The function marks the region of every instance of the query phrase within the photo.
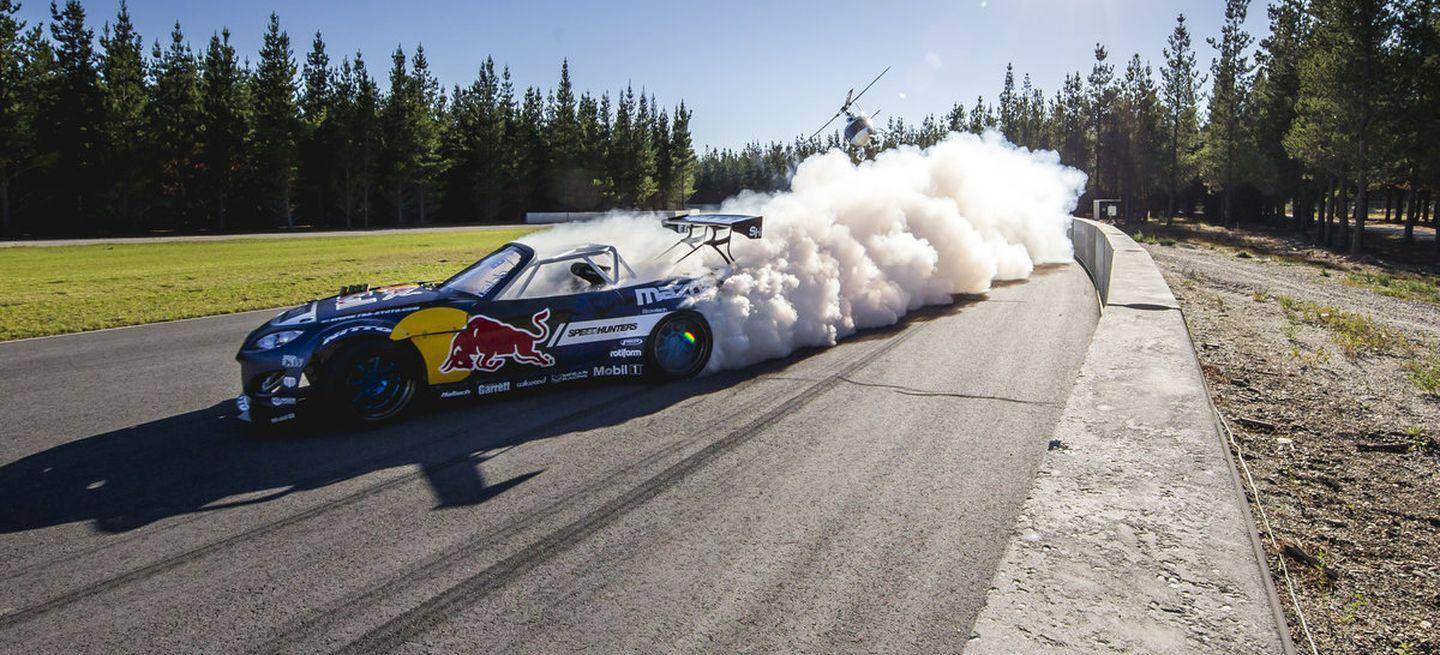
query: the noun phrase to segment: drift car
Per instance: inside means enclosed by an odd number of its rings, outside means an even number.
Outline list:
[[[321,409],[342,419],[373,424],[400,416],[422,392],[445,398],[473,397],[590,378],[646,376],[661,380],[694,376],[706,366],[714,340],[704,316],[688,307],[694,295],[723,282],[722,275],[641,280],[612,245],[584,244],[544,257],[525,244],[512,241],[440,284],[421,283],[342,289],[342,293],[285,311],[250,333],[238,353],[244,393],[235,400],[242,420],[267,425],[295,419],[299,412]],[[669,218],[663,223],[683,236],[671,249],[690,247],[676,262],[709,246],[731,265],[730,236],[737,231],[753,240],[761,236],[762,217],[712,214]],[[546,295],[536,276],[545,281],[561,277],[574,292]]]

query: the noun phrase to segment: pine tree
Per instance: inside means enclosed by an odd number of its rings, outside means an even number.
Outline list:
[[[544,103],[540,91],[533,87],[526,87],[511,134],[512,152],[514,156],[515,170],[514,184],[511,189],[513,214],[518,217],[540,205],[545,187],[545,176],[548,154],[544,138]]]
[[[924,147],[928,147],[939,143],[944,137],[946,131],[940,121],[932,114],[927,114],[922,120],[919,130],[919,137],[915,144]],[[803,159],[798,152],[797,159]]]
[[[40,109],[39,140],[53,150],[55,162],[48,177],[50,198],[47,203],[51,208],[60,232],[68,234],[91,234],[112,229],[99,222],[99,212],[103,210],[103,202],[96,190],[101,187],[100,168],[104,121],[102,96],[93,45],[94,33],[85,24],[85,10],[78,0],[67,0],[62,10],[52,2],[50,28],[53,45],[55,72]]]
[[[1356,254],[1362,249],[1365,218],[1368,211],[1368,187],[1376,179],[1389,148],[1382,120],[1394,84],[1387,48],[1396,21],[1388,0],[1314,0],[1315,32],[1300,64],[1300,96],[1296,106],[1296,118],[1285,140],[1287,151],[1315,168],[1327,169],[1353,182],[1356,194],[1355,229],[1349,234],[1349,249]]]
[[[391,56],[392,64],[389,76],[390,91],[386,96],[381,116],[382,147],[381,167],[388,198],[395,216],[394,225],[404,225],[413,193],[412,186],[420,167],[420,147],[419,122],[416,116],[420,103],[420,88],[411,77],[404,50],[398,46]]]
[[[1088,162],[1089,147],[1087,134],[1088,116],[1083,80],[1078,72],[1067,76],[1053,103],[1053,117],[1054,141],[1059,148],[1062,161],[1073,166],[1084,168]]]
[[[779,190],[784,186],[789,177],[789,171],[790,155],[782,144],[772,143],[764,152],[763,168],[765,180],[768,184],[763,189],[769,191]]]
[[[1049,137],[1051,131],[1048,124],[1047,106],[1043,90],[1036,88],[1031,91],[1028,106],[1029,110],[1030,142],[1026,144],[1033,149],[1052,150],[1054,147]]]
[[[632,137],[633,127],[634,96],[632,88],[617,93],[614,123],[610,127],[610,145],[607,152],[608,157],[607,166],[610,177],[613,181],[611,187],[611,203],[615,206],[634,209],[636,200],[636,178],[638,173],[633,152],[634,142]]]
[[[262,215],[270,220],[281,219],[287,227],[294,227],[292,196],[296,164],[296,139],[299,128],[295,78],[297,71],[288,35],[280,30],[278,16],[272,12],[264,38],[258,65],[252,81],[250,95],[253,106],[253,130],[252,153]]]
[[[506,194],[512,175],[513,158],[509,149],[509,136],[514,120],[513,94],[509,81],[508,68],[497,76],[493,59],[487,57],[474,87],[480,112],[474,130],[474,181],[477,191],[476,205],[483,221],[497,221],[507,217],[503,212],[507,202]],[[459,129],[458,125],[451,133]]]
[[[1226,0],[1225,16],[1220,38],[1207,38],[1207,43],[1218,52],[1212,61],[1211,72],[1212,84],[1201,156],[1202,170],[1208,186],[1219,193],[1219,222],[1224,225],[1234,225],[1239,221],[1234,205],[1234,194],[1252,158],[1253,146],[1250,132],[1252,65],[1246,53],[1254,38],[1243,30],[1249,0]]]
[[[695,180],[697,164],[689,124],[692,113],[682,101],[676,109],[671,123],[670,138],[670,172],[671,184],[667,208],[681,208],[695,192]]]
[[[635,188],[635,199],[634,206],[639,207],[649,206],[657,189],[655,176],[656,170],[656,146],[651,137],[653,133],[652,126],[655,120],[653,102],[649,102],[642,88],[633,129],[631,133]]]
[[[560,79],[554,95],[554,101],[549,105],[546,123],[546,135],[551,161],[551,174],[547,176],[550,184],[548,200],[554,209],[568,210],[584,202],[588,198],[591,181],[588,174],[581,165],[581,137],[575,97],[567,58],[562,63]]]
[[[1161,149],[1160,106],[1151,68],[1136,54],[1129,60],[1120,93],[1117,137],[1119,161],[1118,190],[1124,200],[1123,205],[1127,221],[1148,212],[1150,198],[1157,184]]]
[[[1417,90],[1399,119],[1403,121],[1409,117],[1424,116],[1415,125],[1423,143],[1428,145],[1416,172],[1417,179],[1422,180],[1423,188],[1417,188],[1408,223],[1429,220],[1431,227],[1440,228],[1440,204],[1436,200],[1436,192],[1440,187],[1440,8],[1431,0],[1427,0],[1419,10],[1411,14],[1416,20],[1418,35],[1411,35],[1419,40],[1419,47],[1424,56],[1424,63],[1416,69]],[[1440,260],[1440,236],[1432,240],[1436,257]]]
[[[117,230],[131,232],[141,230],[141,216],[146,208],[141,205],[147,196],[147,176],[152,173],[150,165],[145,165],[146,107],[148,101],[147,74],[140,35],[135,31],[126,3],[122,1],[113,26],[106,24],[100,40],[103,52],[100,59],[101,86],[104,102],[103,178],[106,184],[104,200],[112,216],[111,223]]]
[[[194,228],[194,188],[200,168],[199,138],[201,132],[202,114],[197,63],[177,21],[172,29],[170,46],[163,51],[156,41],[151,56],[155,61],[153,75],[153,92],[151,100],[146,106],[146,119],[155,177],[155,197],[161,208],[162,217],[151,223],[174,229]]]
[[[360,83],[356,76],[355,67],[348,56],[342,56],[341,62],[334,74],[332,86],[332,98],[327,114],[327,121],[333,131],[331,176],[332,180],[333,209],[338,212],[339,223],[347,228],[352,227],[357,216],[356,172],[354,147],[355,139],[349,133],[354,123]]]
[[[1105,188],[1105,172],[1101,163],[1110,164],[1108,157],[1113,154],[1110,139],[1112,133],[1113,107],[1117,93],[1114,84],[1114,66],[1107,63],[1108,53],[1104,47],[1097,43],[1094,50],[1094,61],[1091,71],[1086,79],[1086,105],[1092,157],[1090,171],[1092,198],[1099,198],[1112,189]]]
[[[946,128],[951,132],[961,132],[968,129],[965,108],[961,103],[957,102],[952,105],[951,109],[946,115]]]
[[[521,184],[525,167],[520,160],[523,140],[520,122],[520,106],[516,99],[514,85],[509,67],[505,65],[501,71],[497,106],[503,131],[500,143],[500,171],[501,189],[499,193],[500,218],[507,220],[521,215],[516,199],[516,186]]]
[[[656,193],[650,204],[651,209],[661,209],[670,206],[673,195],[674,176],[673,157],[671,139],[671,127],[668,112],[661,110],[651,124],[650,137],[655,153],[655,181]]]
[[[1035,117],[1031,103],[1035,91],[1029,74],[1025,73],[1017,101],[1018,113],[1017,120],[1017,131],[1015,143],[1034,149],[1037,135],[1038,122]]]
[[[417,219],[422,226],[429,221],[430,208],[438,204],[436,181],[439,172],[444,166],[439,149],[441,138],[441,117],[444,113],[446,100],[440,90],[438,81],[430,71],[423,45],[418,45],[412,64],[411,78],[416,92],[413,119],[416,124],[416,160],[418,164],[413,185],[416,193]]]
[[[377,85],[369,73],[362,54],[356,51],[353,62],[347,59],[342,64],[334,105],[336,191],[340,199],[340,210],[345,226],[350,227],[358,221],[361,226],[369,227],[377,179],[381,142],[379,122],[380,100]]]
[[[332,205],[330,198],[335,186],[334,169],[338,135],[333,115],[335,108],[336,82],[322,34],[317,31],[301,72],[302,84],[298,104],[300,112],[298,144],[297,196],[300,216],[313,223],[326,223]]]
[[[616,171],[610,164],[617,155],[618,147],[615,137],[614,118],[612,114],[612,104],[608,92],[602,92],[598,106],[597,119],[599,134],[597,152],[600,158],[594,168],[596,172],[596,184],[602,206],[615,206],[616,190]]]
[[[362,225],[370,227],[375,194],[380,182],[379,164],[383,138],[380,132],[381,95],[376,82],[369,74],[361,54],[357,51],[354,64],[358,90],[352,120],[347,134],[354,146],[354,163],[359,193],[359,208]]]
[[[994,126],[994,120],[993,115],[985,105],[983,96],[977,96],[976,102],[970,113],[968,131],[977,134],[981,134],[988,128]]]
[[[771,177],[766,169],[764,151],[758,142],[751,142],[744,147],[739,155],[740,161],[740,188],[766,192],[771,186]]]
[[[9,236],[18,233],[17,206],[21,193],[18,183],[29,174],[41,168],[48,161],[36,132],[38,116],[37,100],[40,96],[43,74],[40,69],[46,65],[49,54],[37,51],[43,44],[38,27],[26,34],[25,23],[16,17],[19,7],[13,0],[0,0],[0,235]]]
[[[327,118],[327,113],[331,109],[336,82],[321,31],[316,31],[312,41],[312,45],[300,74],[302,83],[298,104],[303,122],[310,128],[316,127]]]
[[[1440,4],[1433,0],[1411,0],[1403,6],[1395,54],[1398,92],[1389,124],[1397,144],[1396,177],[1405,190],[1401,206],[1404,210],[1406,243],[1414,241],[1414,228],[1419,218],[1419,205],[1429,205],[1423,186],[1433,187],[1440,178]],[[1440,239],[1435,247],[1440,254]]]
[[[587,93],[582,95],[577,106],[577,116],[579,140],[579,147],[576,177],[577,181],[572,190],[572,208],[581,211],[594,209],[600,206],[604,181],[602,173],[606,156],[605,126],[600,115],[600,106],[596,99]]]
[[[499,105],[499,83],[492,58],[487,58],[480,67],[476,80],[468,86],[454,90],[447,118],[448,124],[442,144],[442,153],[449,166],[444,176],[445,202],[442,212],[450,221],[493,221],[499,218],[506,173],[502,165],[502,154],[506,141],[506,127]]]
[[[1167,196],[1166,221],[1170,222],[1177,210],[1176,199],[1179,187],[1187,185],[1194,173],[1194,153],[1198,146],[1199,133],[1197,100],[1200,81],[1190,35],[1185,23],[1184,15],[1180,14],[1164,49],[1165,67],[1162,71],[1162,128],[1164,135],[1163,171]]]
[[[1302,168],[1300,163],[1285,150],[1283,141],[1295,118],[1295,105],[1299,92],[1299,66],[1310,28],[1306,0],[1280,0],[1269,5],[1266,9],[1270,24],[1270,34],[1259,42],[1260,48],[1256,56],[1259,67],[1255,88],[1255,141],[1264,171],[1261,181],[1262,191],[1275,200],[1282,215],[1286,200],[1294,200],[1296,227],[1303,227],[1300,192]]]
[[[231,228],[231,212],[239,195],[244,172],[246,139],[248,131],[244,72],[240,69],[234,48],[230,43],[229,29],[211,37],[203,60],[200,84],[200,101],[204,127],[201,145],[203,167],[200,177],[200,203],[210,218],[210,227],[219,232]]]
[[[1020,115],[1019,100],[1015,90],[1015,82],[1012,64],[1007,63],[1001,92],[998,98],[998,118],[1000,130],[1007,140],[1013,143],[1018,141],[1020,131],[1019,126]]]

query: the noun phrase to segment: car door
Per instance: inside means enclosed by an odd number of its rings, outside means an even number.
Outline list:
[[[609,352],[618,341],[633,336],[633,305],[627,307],[621,290],[608,289],[526,300],[516,308],[516,314],[533,316],[540,312],[548,312],[553,324],[546,347],[547,353],[556,359],[554,372],[567,379],[578,379],[591,376],[593,366],[609,361]]]

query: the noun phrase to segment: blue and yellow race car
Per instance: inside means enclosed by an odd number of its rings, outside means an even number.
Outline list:
[[[723,275],[640,280],[613,245],[581,244],[558,253],[542,255],[526,244],[512,241],[443,282],[345,288],[337,295],[287,310],[250,333],[238,353],[244,392],[235,400],[242,420],[266,426],[294,419],[303,411],[321,410],[338,418],[360,423],[380,423],[401,415],[424,392],[443,398],[473,397],[590,378],[647,376],[657,379],[685,378],[701,372],[709,359],[714,339],[705,317],[690,307],[696,294],[723,283]],[[676,247],[689,249],[680,259],[709,247],[731,264],[730,239],[735,231],[752,239],[761,237],[761,216],[707,214],[666,219],[665,225],[683,235]]]

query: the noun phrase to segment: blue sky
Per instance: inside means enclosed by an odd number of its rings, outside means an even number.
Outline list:
[[[865,2],[831,1],[615,2],[461,2],[456,0],[323,2],[131,0],[130,10],[146,43],[166,36],[177,18],[197,49],[221,26],[229,26],[239,51],[254,60],[269,11],[277,10],[301,60],[316,29],[323,31],[332,58],[361,49],[374,75],[384,77],[390,52],[399,43],[408,51],[423,41],[433,69],[445,86],[469,82],[486,54],[511,67],[518,85],[553,85],[562,57],[569,57],[576,86],[595,91],[620,88],[633,79],[669,106],[683,98],[695,113],[692,128],[698,145],[736,147],[750,140],[788,139],[813,131],[836,110],[847,88],[862,86],[887,65],[895,67],[861,102],[865,109],[916,121],[927,113],[944,113],[958,99],[970,107],[978,93],[992,100],[1000,88],[1007,61],[1051,95],[1068,71],[1089,69],[1095,42],[1107,44],[1118,70],[1135,51],[1156,65],[1177,13],[1186,13],[1202,67],[1212,55],[1203,38],[1217,34],[1223,11],[1222,0],[993,0]],[[119,0],[84,1],[95,29],[114,15]],[[22,0],[21,17],[32,25],[48,19],[48,1]],[[1248,25],[1258,41],[1265,31],[1264,1],[1251,8]]]

